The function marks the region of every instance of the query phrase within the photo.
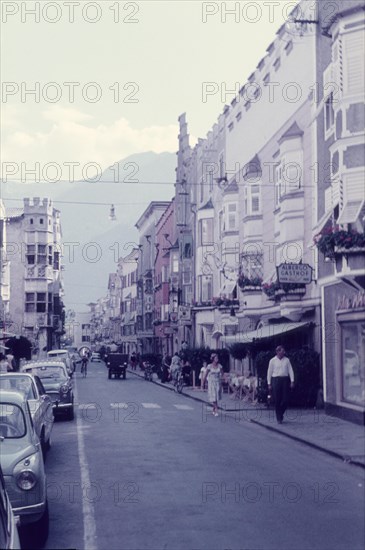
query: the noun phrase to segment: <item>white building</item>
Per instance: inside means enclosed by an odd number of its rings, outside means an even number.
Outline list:
[[[35,198],[31,201],[25,197],[23,209],[9,209],[7,216],[8,221],[7,228],[7,257],[10,267],[11,292],[9,308],[10,326],[15,333],[26,337],[31,341],[35,349],[42,351],[58,347],[63,330],[64,314],[62,298],[63,294],[63,288],[61,268],[61,240],[62,236],[61,231],[60,212],[53,207],[52,200]]]

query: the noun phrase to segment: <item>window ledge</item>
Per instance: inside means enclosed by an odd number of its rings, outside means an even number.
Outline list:
[[[253,221],[262,219],[262,214],[251,214],[244,216],[242,219],[242,221],[246,222],[249,221]]]

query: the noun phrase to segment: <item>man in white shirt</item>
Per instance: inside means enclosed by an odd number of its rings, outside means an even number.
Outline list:
[[[285,355],[285,350],[283,346],[278,346],[276,349],[276,356],[270,360],[267,375],[267,381],[270,393],[272,389],[275,402],[275,408],[277,421],[280,425],[283,421],[283,417],[288,405],[289,395],[289,389],[294,387],[294,374],[292,366],[289,359]]]

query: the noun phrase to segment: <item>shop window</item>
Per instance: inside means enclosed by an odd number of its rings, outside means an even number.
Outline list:
[[[342,355],[341,365],[343,365],[342,380],[342,397],[344,401],[363,406],[365,405],[365,375],[363,366],[365,363],[365,323],[357,322],[341,323]]]

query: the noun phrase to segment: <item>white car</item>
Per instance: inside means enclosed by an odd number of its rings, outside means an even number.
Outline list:
[[[58,360],[56,359],[63,361],[66,366],[67,372],[70,377],[72,377],[74,370],[74,366],[70,353],[65,349],[55,349],[57,350],[52,350],[47,352],[47,357],[52,358],[50,359]]]
[[[31,524],[32,530],[39,543],[36,548],[43,547],[48,535],[49,525],[49,515],[48,511],[46,478],[40,442],[34,428],[29,407],[29,403],[22,392],[0,390],[0,461],[5,483],[5,487],[7,492],[15,515],[20,517],[20,524]]]
[[[34,427],[40,441],[44,460],[51,445],[51,434],[54,422],[53,406],[50,396],[46,394],[45,389],[40,379],[37,375],[30,374],[25,372],[15,373],[0,374],[0,388],[4,390],[19,391],[23,393],[28,401]]]

